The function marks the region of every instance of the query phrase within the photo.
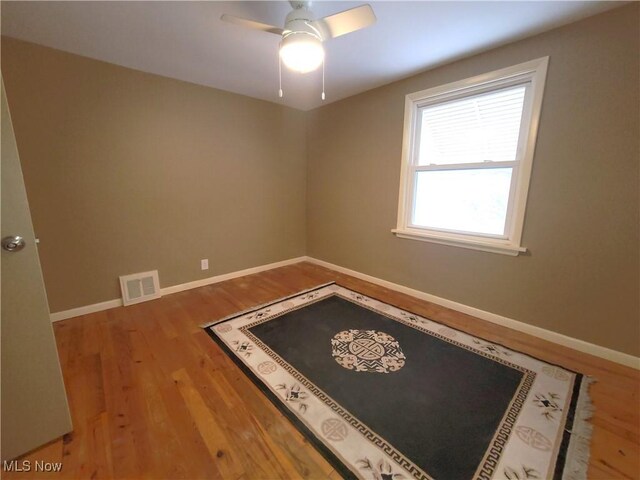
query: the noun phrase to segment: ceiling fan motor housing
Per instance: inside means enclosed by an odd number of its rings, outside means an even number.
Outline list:
[[[323,40],[322,33],[312,24],[315,20],[315,16],[312,12],[305,8],[299,8],[291,11],[287,16],[285,20],[285,24],[283,38],[285,38],[290,35],[299,33],[311,35],[321,41]]]

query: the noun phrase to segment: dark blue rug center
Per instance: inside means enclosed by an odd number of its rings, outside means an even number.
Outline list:
[[[453,479],[473,477],[521,382],[523,373],[515,369],[393,320],[337,296],[333,296],[250,328],[251,332],[303,375],[429,475],[439,479]],[[332,340],[338,333],[350,330],[379,332],[390,336],[397,346],[367,338],[351,349],[375,366],[377,355],[384,356],[385,346],[392,345],[386,350],[401,351],[403,365],[384,373],[347,368],[336,361],[332,353]]]

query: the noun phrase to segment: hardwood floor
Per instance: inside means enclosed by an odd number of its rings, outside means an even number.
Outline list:
[[[227,479],[340,478],[337,473],[198,326],[204,323],[335,279],[343,285],[462,330],[597,378],[590,392],[596,409],[588,478],[640,478],[640,372],[410,297],[309,263],[302,263],[167,296],[147,303],[113,309],[58,322],[54,327],[74,424],[74,432],[27,455],[20,460],[63,462],[61,473],[3,473],[3,478],[58,478],[79,479],[120,478],[178,479],[223,478]]]

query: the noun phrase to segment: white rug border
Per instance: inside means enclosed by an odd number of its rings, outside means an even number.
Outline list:
[[[572,370],[500,344],[486,340],[481,337],[466,332],[460,329],[413,313],[398,307],[394,307],[439,325],[501,347],[534,360],[562,369],[579,376],[581,384],[578,390],[578,395],[573,416],[573,425],[570,434],[567,448],[564,454],[564,464],[561,478],[571,480],[582,480],[587,478],[587,474],[590,452],[590,443],[593,426],[589,421],[593,414],[594,408],[590,398],[589,391],[590,385],[596,381],[593,377]],[[276,299],[244,310],[204,324],[201,328],[210,329],[220,323],[231,320],[262,309],[328,286],[335,285],[375,301],[394,306],[386,301],[360,293],[342,285],[334,280],[298,292],[294,294]]]

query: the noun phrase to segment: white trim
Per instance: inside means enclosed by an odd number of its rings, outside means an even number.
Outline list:
[[[368,282],[424,300],[515,330],[601,358],[640,370],[640,358],[621,352],[571,337],[549,330],[486,311],[404,286],[318,259],[307,256],[306,260],[310,262],[338,272],[346,274]]]
[[[79,316],[123,306],[122,298],[120,298],[93,304],[79,307],[63,311],[51,313],[50,316],[51,321],[55,322]]]
[[[521,240],[528,192],[543,95],[547,72],[549,57],[543,57],[510,67],[406,95],[397,222],[397,227],[391,231],[399,237],[516,256],[527,249],[521,247]],[[415,162],[421,118],[418,110],[427,105],[519,84],[526,84],[526,90],[517,156],[517,162],[496,162],[491,168],[498,168],[502,165],[513,164],[512,180],[504,236],[509,241],[505,242],[501,239],[481,238],[461,232],[451,232],[443,234],[436,229],[419,228],[425,232],[416,231],[416,227],[412,227],[410,220],[414,198],[415,172],[422,170],[449,169],[465,167],[458,165],[418,167]],[[483,165],[479,168],[490,168]]]
[[[526,252],[526,248],[522,247],[514,246],[509,243],[499,243],[495,241],[488,242],[482,239],[474,240],[475,237],[471,238],[462,239],[453,236],[448,237],[444,234],[433,235],[430,230],[422,232],[408,229],[402,231],[395,229],[390,231],[400,238],[417,240],[458,247],[495,253],[517,256],[519,253]]]
[[[282,261],[173,286],[161,289],[161,294],[166,295],[204,286],[215,283],[305,261],[342,273],[436,304],[500,325],[601,358],[640,370],[640,358],[581,340],[492,313],[404,286],[321,260],[311,257],[303,256]],[[50,317],[53,322],[122,306],[121,298],[107,301],[59,312],[52,313]]]
[[[302,262],[308,257],[302,256],[300,257],[294,258],[273,263],[215,276],[182,284],[166,287],[161,289],[162,294],[165,295],[171,294],[212,284],[221,282],[227,280],[249,275],[280,267]]]
[[[249,275],[276,268],[306,261],[308,258],[303,256],[290,259],[219,275],[182,284],[161,288],[159,292],[163,295],[167,295],[208,285],[231,279]],[[123,306],[122,299],[114,299],[90,305],[75,308],[50,314],[51,321],[55,322],[78,316]]]

